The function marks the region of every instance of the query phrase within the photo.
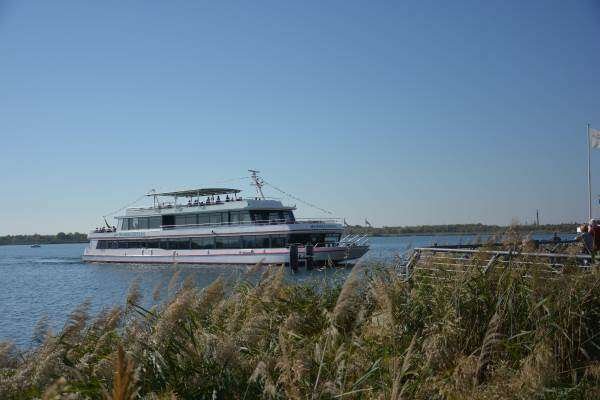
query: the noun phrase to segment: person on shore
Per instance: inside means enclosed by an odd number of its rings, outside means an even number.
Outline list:
[[[600,251],[600,226],[598,222],[598,220],[592,219],[590,222],[589,227],[590,225],[589,231],[593,239],[593,248],[594,252],[596,252]]]
[[[580,233],[577,235],[576,240],[583,242],[584,252],[591,255],[592,263],[595,262],[594,238],[590,230],[590,226],[584,223],[579,229]]]

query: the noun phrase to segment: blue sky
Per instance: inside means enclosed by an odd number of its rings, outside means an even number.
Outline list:
[[[538,208],[543,222],[580,221],[587,216],[585,124],[589,121],[600,129],[600,3],[596,1],[506,1],[488,5],[479,1],[297,2],[4,1],[0,1],[0,234],[87,230],[100,224],[102,215],[131,201],[147,190],[202,186],[245,175],[248,168],[260,169],[267,181],[358,224],[366,217],[377,226],[475,222],[509,224],[513,218],[530,221]],[[600,194],[600,151],[594,152],[594,195]],[[298,204],[300,216],[317,216],[320,212]]]

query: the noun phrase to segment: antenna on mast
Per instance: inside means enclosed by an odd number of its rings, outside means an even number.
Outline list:
[[[263,180],[257,175],[260,171],[256,170],[249,169],[248,171],[251,173],[251,178],[253,182],[252,185],[256,187],[256,189],[258,197],[264,200],[266,198],[265,197],[262,191],[262,188],[264,184]]]

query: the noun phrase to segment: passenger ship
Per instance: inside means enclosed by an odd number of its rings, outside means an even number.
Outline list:
[[[126,208],[125,215],[116,217],[118,222],[116,227],[97,229],[88,234],[89,244],[84,251],[83,260],[88,262],[230,264],[286,264],[293,268],[352,263],[365,254],[369,248],[365,237],[350,236],[342,237],[344,227],[338,219],[299,219],[294,216],[295,206],[284,206],[281,201],[265,198],[262,189],[262,180],[252,171],[253,184],[257,190],[257,197],[244,198],[239,195],[240,190],[225,188],[206,188],[160,193],[152,192],[147,195],[153,198],[153,206],[143,208]],[[165,197],[172,201],[162,202]]]

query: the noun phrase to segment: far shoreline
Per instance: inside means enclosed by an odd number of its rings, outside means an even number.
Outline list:
[[[442,232],[424,233],[408,233],[386,234],[367,234],[368,237],[395,237],[418,236],[479,236],[483,235],[487,236],[500,235],[506,234],[507,231],[496,231],[494,232],[450,232],[446,233]],[[548,234],[567,235],[576,234],[576,232],[558,231],[519,231],[519,233],[526,234]]]
[[[57,242],[35,243],[4,243],[0,244],[0,247],[5,246],[31,246],[37,244],[41,246],[53,245],[70,244],[82,244],[89,243],[89,241],[66,241],[64,242]]]

